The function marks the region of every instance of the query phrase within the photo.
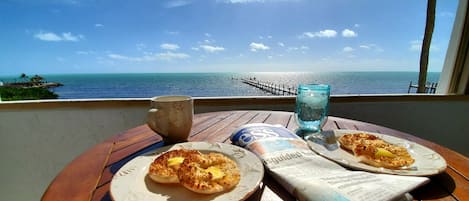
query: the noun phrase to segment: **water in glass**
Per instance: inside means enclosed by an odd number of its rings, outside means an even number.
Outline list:
[[[296,106],[295,113],[296,119],[300,129],[303,130],[313,132],[320,132],[322,126],[325,122],[327,118],[328,109],[330,92],[330,86],[322,84],[310,84],[302,85],[304,84],[298,86],[298,94],[296,100]]]

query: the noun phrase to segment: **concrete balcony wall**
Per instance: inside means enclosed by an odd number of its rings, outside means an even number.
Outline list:
[[[145,123],[146,112],[149,108],[149,99],[117,99],[113,100],[69,100],[5,102],[0,103],[0,132],[1,136],[0,157],[2,164],[0,175],[5,185],[0,190],[0,200],[38,200],[50,182],[64,166],[85,150],[115,134]],[[466,136],[469,131],[469,96],[416,96],[400,95],[388,96],[335,96],[331,98],[330,115],[365,121],[378,124],[413,134],[420,137],[439,143],[463,154],[469,157],[469,150]],[[195,113],[225,110],[241,110],[245,109],[294,111],[295,97],[231,97],[227,98],[195,98]]]

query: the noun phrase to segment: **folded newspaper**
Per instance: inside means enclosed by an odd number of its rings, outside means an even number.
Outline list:
[[[355,171],[349,170],[319,155],[312,151],[304,140],[281,125],[273,125],[261,123],[244,125],[235,131],[231,136],[232,143],[245,148],[256,154],[263,162],[269,173],[289,192],[299,200],[333,200],[346,201],[407,200],[411,200],[412,196],[408,192],[420,186],[429,181],[428,178],[422,177],[379,174],[362,171]]]

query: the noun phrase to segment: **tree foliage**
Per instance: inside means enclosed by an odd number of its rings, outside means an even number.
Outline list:
[[[49,99],[57,99],[58,95],[44,88],[22,88],[4,87],[0,87],[0,92],[1,100],[4,101],[26,100],[30,100]]]

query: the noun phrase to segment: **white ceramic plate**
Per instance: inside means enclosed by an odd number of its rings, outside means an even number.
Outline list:
[[[426,147],[411,141],[384,134],[353,130],[334,130],[334,132],[326,133],[326,136],[330,135],[328,139],[329,143],[324,143],[324,141],[312,138],[312,140],[308,140],[308,143],[312,150],[325,157],[349,168],[374,172],[401,175],[424,176],[428,176],[438,174],[444,171],[447,166],[445,159],[440,155],[434,151]],[[359,159],[349,152],[340,147],[339,142],[335,139],[347,133],[368,133],[379,137],[385,141],[393,144],[405,147],[408,151],[415,161],[410,167],[406,167],[402,169],[396,170],[379,167],[370,166],[359,161]]]
[[[175,201],[180,200],[202,201],[207,200],[243,200],[247,198],[256,191],[264,175],[264,168],[262,162],[252,153],[242,148],[233,145],[221,143],[193,142],[187,142],[164,147],[160,148],[155,151],[145,155],[136,157],[123,166],[114,176],[111,182],[110,191],[112,198],[117,201],[141,201],[150,200],[154,201],[169,200]],[[176,184],[159,184],[152,181],[147,175],[149,166],[159,154],[165,151],[182,148],[199,150],[203,153],[212,152],[219,152],[236,161],[241,173],[241,177],[240,181],[236,187],[230,191],[223,193],[208,195],[198,194],[188,190],[180,185]]]

